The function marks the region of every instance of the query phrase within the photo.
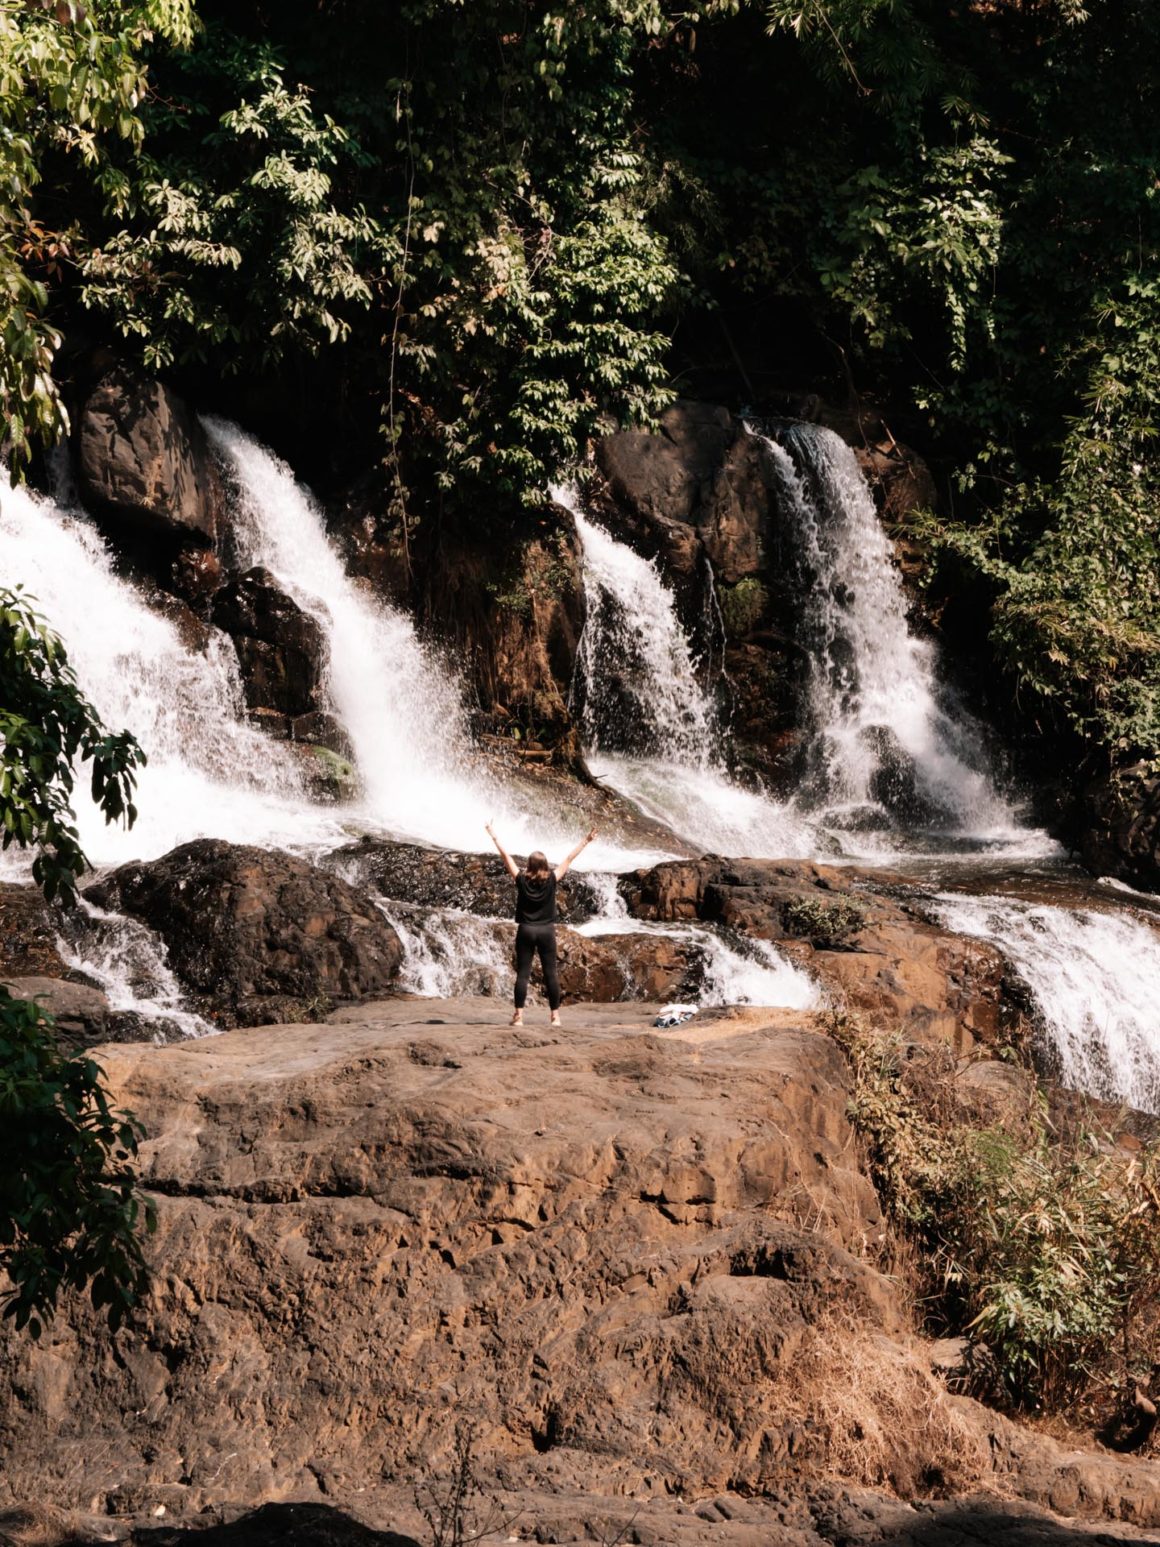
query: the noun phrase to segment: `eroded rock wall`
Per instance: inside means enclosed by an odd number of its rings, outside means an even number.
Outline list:
[[[584,1011],[557,1035],[534,1025],[513,1032],[486,1002],[424,1002],[342,1010],[326,1024],[245,1030],[165,1049],[108,1047],[100,1052],[113,1093],[146,1123],[141,1169],[160,1221],[148,1248],[154,1283],[136,1325],[109,1337],[82,1301],[66,1306],[40,1343],[0,1331],[0,1502],[50,1499],[57,1508],[153,1522],[289,1499],[322,1501],[372,1516],[423,1477],[452,1476],[456,1425],[471,1425],[478,1473],[543,1540],[602,1540],[582,1525],[604,1509],[623,1526],[638,1511],[653,1543],[709,1540],[778,1540],[813,1547],[844,1520],[842,1541],[891,1541],[879,1488],[908,1500],[987,1487],[1083,1516],[1160,1525],[1160,1468],[1060,1447],[946,1392],[907,1326],[896,1282],[874,1266],[884,1224],[845,1114],[850,1092],[846,1061],[817,1018],[787,1011],[709,1018],[672,1036],[649,1031],[644,1007]],[[722,1534],[735,1516],[750,1533]]]

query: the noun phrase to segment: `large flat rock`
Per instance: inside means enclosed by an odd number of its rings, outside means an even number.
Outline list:
[[[415,1480],[452,1474],[456,1426],[470,1427],[481,1477],[524,1516],[523,1539],[677,1541],[834,1541],[824,1521],[850,1518],[844,1540],[888,1541],[886,1518],[857,1504],[858,1489],[884,1488],[912,1500],[990,1486],[1077,1514],[1160,1525],[1160,1474],[1144,1465],[1066,1452],[945,1391],[907,1325],[896,1286],[875,1267],[883,1223],[847,1119],[848,1068],[822,1017],[791,1011],[711,1012],[670,1034],[653,1031],[650,1005],[570,1006],[561,1032],[536,1022],[514,1031],[493,1001],[392,1000],[337,1011],[328,1023],[257,1028],[163,1048],[111,1045],[98,1051],[116,1096],[144,1120],[143,1178],[158,1207],[153,1289],[136,1326],[109,1338],[82,1304],[68,1307],[38,1346],[8,1332],[0,1349],[0,1500],[50,1499],[58,1507],[138,1519],[297,1499],[356,1507],[361,1518],[426,1538],[407,1499]],[[913,1514],[915,1543],[934,1517]]]

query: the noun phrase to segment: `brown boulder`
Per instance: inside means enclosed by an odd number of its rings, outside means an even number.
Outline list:
[[[627,431],[604,437],[596,447],[597,462],[609,481],[614,496],[629,505],[637,514],[691,523],[738,432],[731,414],[725,408],[689,401],[677,401],[661,417],[661,434]]]
[[[585,613],[579,539],[569,515],[557,512],[555,530],[522,546],[519,567],[511,593],[495,597],[492,629],[485,640],[476,641],[476,675],[486,703],[503,710],[504,719],[523,727],[532,739],[552,744],[568,736],[571,726],[568,700]]]
[[[67,969],[58,948],[61,926],[61,916],[56,908],[46,902],[38,887],[11,883],[0,883],[0,977],[60,977]]]
[[[706,859],[668,863],[621,878],[621,892],[634,916],[658,922],[696,920],[720,924],[739,933],[788,945],[794,958],[825,985],[834,1001],[919,1041],[947,1042],[960,1051],[995,1040],[1020,1011],[1009,999],[1002,953],[988,943],[942,929],[884,891],[896,878],[883,874],[790,861]]]
[[[77,419],[75,443],[79,481],[87,505],[132,524],[140,533],[159,533],[170,539],[190,539],[209,547],[217,541],[222,500],[218,478],[203,428],[185,404],[164,384],[117,367],[102,378],[90,394]]]
[[[9,978],[0,982],[14,999],[35,1001],[44,1013],[52,1016],[60,1039],[67,1044],[87,1047],[108,1037],[113,1030],[108,999],[100,990],[84,984],[52,977],[30,976]]]
[[[896,556],[904,576],[914,581],[923,573],[929,558],[924,542],[915,534],[913,518],[919,513],[934,511],[938,503],[937,489],[929,467],[921,456],[911,448],[888,437],[869,444],[854,444],[854,451],[883,520],[891,530]]]
[[[561,988],[566,1000],[602,1003],[633,1000],[666,1001],[682,995],[697,966],[698,954],[696,947],[671,937],[635,934],[587,936],[565,929],[558,931],[558,953]]]
[[[506,1009],[485,1002],[394,1001],[323,1025],[269,1028],[158,1049],[104,1048],[101,1055],[113,1096],[146,1125],[142,1177],[158,1208],[159,1230],[148,1246],[155,1286],[136,1325],[111,1346],[79,1302],[38,1349],[5,1327],[0,1439],[7,1462],[0,1487],[82,1508],[192,1515],[221,1499],[244,1505],[270,1499],[362,1490],[388,1476],[413,1477],[416,1460],[445,1469],[457,1418],[470,1414],[488,1465],[499,1459],[530,1479],[562,1475],[590,1488],[647,1474],[692,1493],[738,1481],[755,1487],[783,1466],[794,1423],[786,1384],[804,1341],[834,1305],[885,1331],[900,1326],[893,1288],[851,1252],[882,1229],[876,1197],[858,1165],[847,1118],[848,1071],[836,1044],[802,1025],[774,1024],[694,1045],[647,1032],[647,1007],[571,1012],[565,1033],[508,1029]]]
[[[329,1004],[390,992],[404,954],[398,935],[367,896],[336,876],[286,854],[212,840],[196,840],[153,862],[124,865],[84,893],[101,907],[130,914],[148,924],[164,941],[172,969],[221,1025],[252,1025],[271,1020],[298,1019]]]
[[[272,709],[294,718],[320,709],[326,656],[325,642],[320,624],[280,589],[272,573],[257,566],[215,593],[211,614],[213,624],[231,635],[238,657],[247,707]]]
[[[742,425],[724,408],[682,400],[668,409],[661,419],[661,433],[624,432],[603,438],[597,448],[597,460],[614,501],[621,507],[625,536],[649,556],[660,553],[671,571],[686,578],[695,574],[701,552],[707,553],[721,579],[732,583],[761,570],[771,494],[764,451],[760,441],[746,434]]]
[[[158,1049],[111,1047],[100,1051],[114,1100],[137,1111],[147,1131],[140,1164],[159,1222],[147,1246],[154,1284],[134,1325],[111,1339],[82,1298],[68,1303],[40,1343],[1,1328],[0,1500],[51,1500],[58,1511],[90,1511],[93,1527],[128,1518],[171,1547],[191,1547],[177,1525],[237,1521],[236,1541],[373,1545],[366,1530],[303,1508],[311,1500],[432,1539],[415,1514],[414,1480],[446,1486],[455,1476],[456,1428],[466,1421],[475,1439],[475,1480],[527,1540],[796,1547],[976,1541],[1047,1544],[1084,1535],[1029,1516],[1020,1497],[1104,1522],[1102,1542],[1160,1523],[1160,1467],[1061,1445],[946,1392],[921,1341],[907,1335],[898,1285],[872,1266],[884,1226],[848,1121],[849,1071],[816,1019],[782,1012],[663,1037],[648,1030],[649,1006],[572,1011],[566,1032],[507,1028],[505,1010],[482,1001],[395,1002],[341,1011],[325,1025],[278,1027]],[[273,1500],[296,1500],[292,1510],[244,1513]],[[961,1498],[987,1486],[1003,1499]]]

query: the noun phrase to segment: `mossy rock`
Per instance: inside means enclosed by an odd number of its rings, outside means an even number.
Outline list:
[[[766,614],[769,606],[769,595],[766,586],[755,578],[747,577],[730,587],[721,587],[718,594],[725,631],[730,640],[744,639],[757,625]]]
[[[853,937],[865,926],[866,910],[859,902],[847,897],[828,899],[803,896],[786,902],[782,909],[782,924],[788,934],[807,940],[817,949],[843,949],[849,946]]]
[[[356,768],[350,760],[321,744],[298,744],[302,769],[311,798],[322,803],[335,804],[351,801],[359,795],[361,786]]]

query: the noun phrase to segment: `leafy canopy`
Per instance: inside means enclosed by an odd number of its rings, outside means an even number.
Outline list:
[[[75,167],[114,208],[125,198],[125,183],[107,159],[110,143],[140,147],[143,131],[140,110],[146,87],[144,49],[154,36],[187,46],[193,38],[192,0],[4,0],[0,5],[0,411],[11,453],[24,456],[32,439],[53,439],[65,427],[65,415],[50,371],[61,334],[45,317],[49,282],[60,277],[68,244],[32,213],[37,188],[50,171],[67,175]]]
[[[1033,719],[1072,747],[1108,759],[1160,755],[1160,629],[1154,565],[1160,178],[1160,10],[1149,0],[1085,6],[1078,0],[726,0],[689,5],[666,0],[413,0],[389,7],[366,0],[197,0],[67,2],[0,5],[0,329],[0,395],[14,449],[59,430],[63,413],[49,374],[62,323],[108,329],[149,368],[294,381],[347,440],[380,445],[396,516],[495,522],[502,538],[580,458],[602,425],[648,423],[683,377],[739,344],[756,385],[806,385],[822,360],[841,361],[851,383],[897,406],[906,432],[934,456],[948,497],[930,531],[943,601],[967,590],[984,604],[991,652]]]

